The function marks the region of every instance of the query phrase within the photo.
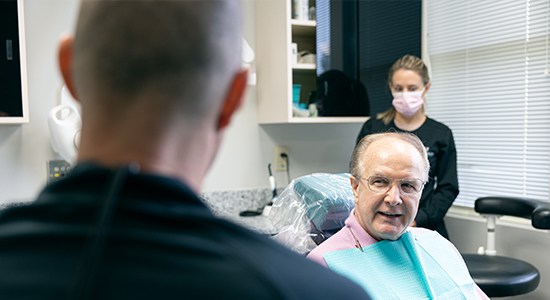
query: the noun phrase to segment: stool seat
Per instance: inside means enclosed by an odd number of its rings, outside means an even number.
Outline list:
[[[477,285],[490,297],[498,297],[518,295],[528,293],[536,289],[540,281],[540,275],[537,269],[532,265],[526,262],[508,257],[473,254],[462,254],[471,275]]]

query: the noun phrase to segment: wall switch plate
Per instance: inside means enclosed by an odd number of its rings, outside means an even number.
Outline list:
[[[278,172],[287,172],[288,170],[288,160],[289,154],[288,147],[284,146],[276,146],[274,151],[275,155],[275,171]],[[286,155],[286,158],[283,156]]]
[[[50,183],[56,181],[65,177],[70,170],[71,166],[67,161],[63,160],[50,160],[47,165],[48,175],[48,183]]]

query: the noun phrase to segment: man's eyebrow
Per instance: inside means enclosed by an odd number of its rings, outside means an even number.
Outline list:
[[[376,172],[367,177],[376,177],[374,176],[379,177],[388,177],[384,174],[379,172]]]

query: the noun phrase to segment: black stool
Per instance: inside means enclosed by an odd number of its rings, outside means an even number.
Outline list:
[[[487,218],[487,249],[480,248],[480,254],[462,254],[471,275],[478,286],[490,297],[501,297],[525,294],[535,290],[538,286],[540,281],[539,271],[532,265],[522,260],[496,255],[495,244],[495,228],[496,218],[505,215],[530,219],[533,227],[540,229],[550,229],[550,206],[546,203],[530,199],[507,197],[483,197],[477,199],[475,203],[475,211]]]

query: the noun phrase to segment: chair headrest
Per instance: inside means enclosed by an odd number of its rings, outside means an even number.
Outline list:
[[[316,245],[324,240],[329,235],[343,227],[346,219],[349,215],[355,204],[353,193],[350,183],[350,173],[344,173],[332,174],[328,173],[315,173],[294,179],[274,201],[269,214],[269,218],[278,232],[273,238],[300,253],[306,253],[312,250]]]

